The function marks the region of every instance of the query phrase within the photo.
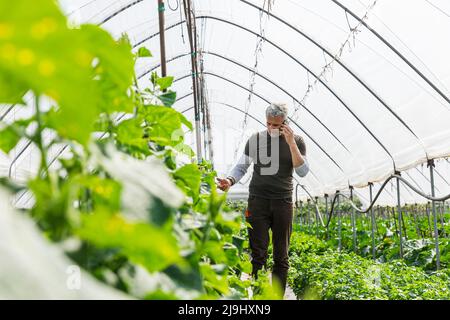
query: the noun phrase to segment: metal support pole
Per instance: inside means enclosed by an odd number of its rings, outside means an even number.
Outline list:
[[[418,238],[422,237],[420,229],[420,226],[418,222],[418,215],[417,204],[414,204],[414,211],[413,209],[412,213],[414,217],[414,219],[416,230],[416,232],[418,236]]]
[[[437,226],[437,220],[436,205],[434,199],[432,202],[433,219],[434,229],[435,246],[436,254],[436,269],[439,270],[440,268],[440,259],[439,242],[439,238]],[[430,174],[431,190],[431,194],[433,198],[435,196],[434,175],[434,160],[432,159],[428,161],[428,165],[430,168]]]
[[[339,209],[339,200],[338,193],[339,195],[339,190],[337,190],[336,193],[337,200],[336,211],[338,219],[338,251],[341,252],[342,248],[342,225],[341,216],[341,212]]]
[[[315,211],[316,223],[317,226],[316,231],[316,236],[318,239],[319,235],[319,219],[317,210],[313,210]],[[316,195],[315,200],[316,205],[318,202],[318,198]]]
[[[382,236],[380,234],[380,230],[379,230],[376,218],[379,217],[382,219],[381,213],[381,209],[379,205],[377,205],[376,209],[374,222],[375,226],[375,232],[378,236],[378,237]]]
[[[311,224],[310,228],[308,228],[310,235],[312,232],[311,228],[314,228],[312,221]],[[315,197],[314,199],[316,200],[316,204],[319,203],[319,197]],[[315,213],[316,218],[317,216],[317,211],[315,209],[315,206],[313,206],[314,209],[313,209]],[[312,220],[312,214],[311,216],[311,222]]]
[[[395,209],[396,208],[392,207],[392,212],[394,224],[395,232],[395,234],[398,238],[398,230],[396,217],[395,213]]]
[[[325,202],[325,215],[328,216],[328,194],[324,194]],[[329,232],[329,226],[331,222],[331,221],[327,223],[326,233],[325,237],[326,235],[326,240],[328,240],[329,235],[328,230]]]
[[[371,227],[372,233],[371,231],[372,245],[372,254],[374,261],[375,259],[375,218],[373,208],[373,206],[372,206],[370,211],[371,217]],[[373,196],[372,189],[373,185],[370,181],[369,183],[369,190],[370,198],[370,202],[371,204],[373,200]]]
[[[309,201],[310,201],[308,198],[307,214],[305,218],[305,230],[307,225],[308,227],[308,231],[309,233],[309,228],[310,212],[310,205]]]
[[[446,237],[445,227],[444,212],[444,202],[443,202],[439,204],[439,213],[441,224],[442,232],[442,236],[445,237]]]
[[[166,77],[167,73],[166,64],[166,58],[165,37],[165,21],[164,17],[165,5],[163,0],[158,0],[158,4],[159,24],[159,31],[160,45],[161,67],[161,75],[162,77]]]
[[[303,223],[304,225],[305,221],[304,217],[302,217],[303,205],[302,201],[300,201],[299,211],[300,223],[302,222],[302,218],[303,218]]]
[[[403,258],[403,248],[402,229],[402,215],[400,201],[400,182],[398,178],[396,178],[397,182],[397,202],[398,218],[398,222],[399,238],[400,254],[400,258]],[[400,172],[396,172],[396,174],[400,175]]]
[[[199,98],[198,72],[197,63],[197,59],[196,44],[193,43],[197,41],[196,36],[193,28],[192,21],[191,4],[191,0],[184,0],[184,5],[186,20],[186,24],[188,31],[188,35],[190,47],[191,55],[191,68],[192,72],[193,92],[195,120],[196,145],[197,161],[199,164],[202,161],[201,134],[200,113]]]
[[[352,205],[351,220],[352,227],[353,241],[353,245],[354,251],[356,254],[357,248],[357,239],[356,235],[355,216],[355,210]],[[350,186],[350,199],[353,203],[353,186]]]
[[[429,202],[427,202],[426,209],[426,213],[428,221],[429,230],[429,234],[432,239],[433,235],[431,224],[430,211],[429,205]]]

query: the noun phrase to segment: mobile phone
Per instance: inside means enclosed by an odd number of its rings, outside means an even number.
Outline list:
[[[285,119],[282,124],[290,125],[289,124],[289,120],[287,119]]]

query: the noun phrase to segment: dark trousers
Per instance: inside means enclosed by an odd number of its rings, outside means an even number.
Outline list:
[[[280,199],[268,199],[250,196],[248,200],[248,206],[246,214],[246,219],[252,227],[248,229],[249,235],[249,241],[251,252],[251,261],[253,268],[252,273],[255,277],[258,271],[265,267],[267,262],[269,241],[269,229],[272,229],[272,239],[274,264],[272,272],[272,279],[276,278],[281,285],[283,295],[285,290],[289,265],[288,253],[290,238],[292,231],[293,209],[292,198]]]

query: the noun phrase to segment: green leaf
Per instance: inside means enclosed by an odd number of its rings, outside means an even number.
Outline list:
[[[151,50],[149,50],[145,47],[140,47],[137,52],[137,56],[140,57],[152,57],[152,55],[150,51]]]
[[[176,99],[176,92],[170,91],[162,94],[158,97],[163,104],[168,107],[170,107],[175,103]]]
[[[191,130],[193,130],[193,126],[191,122],[181,113],[179,113],[179,117],[182,123],[183,124]]]
[[[170,76],[169,77],[165,77],[159,78],[156,80],[156,84],[159,85],[160,89],[160,90],[164,90],[168,88],[172,85],[174,77]]]
[[[136,147],[143,151],[148,150],[147,140],[143,138],[144,133],[142,127],[141,129],[140,123],[137,119],[133,118],[126,120],[122,121],[117,127],[117,139],[120,143]]]
[[[141,109],[141,115],[147,123],[149,131],[149,139],[161,145],[168,146],[176,146],[181,143],[182,143],[184,134],[182,128],[180,113],[174,109],[162,106],[148,105]]]
[[[69,201],[69,184],[65,183],[57,189],[54,188],[48,179],[44,180],[39,177],[28,182],[28,186],[34,195],[35,203],[31,211],[32,217],[36,220],[43,231],[47,233],[50,238],[55,241],[60,241],[69,235],[71,226],[68,213]]]
[[[118,182],[111,179],[103,178],[96,176],[78,176],[72,179],[74,185],[78,185],[88,189],[89,190],[90,200],[94,208],[99,207],[108,208],[109,211],[114,212],[119,212],[121,203],[120,198],[122,187]]]
[[[15,147],[21,138],[11,127],[7,127],[1,130],[0,131],[0,150],[1,150],[7,154]]]
[[[173,173],[174,178],[176,179],[177,185],[181,186],[185,193],[193,198],[194,202],[196,202],[198,198],[200,192],[201,178],[201,172],[196,164],[187,164],[182,167]]]
[[[118,45],[109,33],[97,26],[91,25],[83,25],[75,29],[69,29],[67,20],[54,0],[35,0],[31,9],[29,1],[19,0],[12,2],[0,1],[0,28],[2,32],[0,39],[1,56],[0,63],[1,85],[7,77],[9,86],[0,95],[0,102],[18,102],[22,93],[31,90],[38,96],[45,95],[53,99],[59,110],[51,115],[51,125],[62,137],[72,139],[84,144],[88,141],[93,124],[100,112],[114,110],[128,110],[130,106],[127,91],[132,82],[134,60],[130,46],[122,42]]]
[[[215,266],[209,265],[211,264],[201,263],[200,267],[204,282],[204,286],[209,290],[215,290],[222,294],[228,294],[229,292],[228,282],[226,276],[219,275],[216,273]]]
[[[27,86],[22,82],[18,79],[13,76],[9,75],[8,72],[0,72],[0,101],[4,103],[8,103],[25,104],[23,97],[27,90]]]
[[[76,232],[81,238],[92,243],[101,248],[116,248],[133,262],[142,265],[150,272],[160,271],[169,266],[181,262],[181,258],[179,254],[175,238],[168,232],[148,224],[142,223],[133,223],[127,222],[124,218],[117,214],[113,215],[103,211],[99,211],[89,215],[83,215],[82,220],[82,225]]]
[[[27,119],[21,119],[17,120],[1,130],[0,131],[0,150],[3,150],[5,153],[9,153],[17,144],[24,135],[25,137],[25,131],[29,124],[35,120],[35,117],[31,117]]]
[[[99,59],[95,71],[96,82],[100,88],[99,111],[110,113],[116,111],[133,112],[133,104],[131,98],[127,92],[133,81],[134,73],[134,61],[131,49],[131,45],[125,41],[116,42],[110,35],[97,26],[91,25],[82,25],[81,30],[85,43],[90,45],[89,50]]]

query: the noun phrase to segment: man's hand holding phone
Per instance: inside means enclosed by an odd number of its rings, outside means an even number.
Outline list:
[[[289,127],[288,122],[286,119],[282,124],[280,128],[280,133],[285,139],[288,144],[293,144],[297,143],[295,141],[294,134],[293,130]]]

